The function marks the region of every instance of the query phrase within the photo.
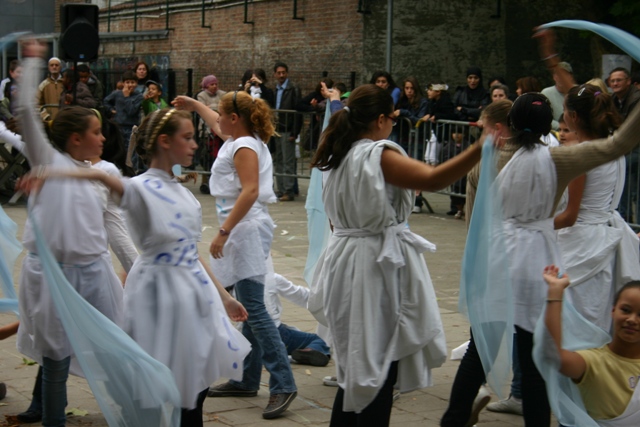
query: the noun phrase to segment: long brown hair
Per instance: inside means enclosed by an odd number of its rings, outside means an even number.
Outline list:
[[[367,84],[356,88],[351,94],[348,99],[346,108],[332,115],[328,126],[321,136],[319,145],[310,165],[324,171],[337,168],[350,150],[354,142],[360,139],[365,132],[370,129],[373,123],[381,114],[390,115],[393,111],[393,101],[388,91],[372,84]]]
[[[267,143],[271,137],[275,134],[275,128],[273,120],[273,112],[267,103],[262,99],[254,99],[247,93],[243,91],[236,91],[225,94],[222,98],[219,105],[219,110],[227,114],[235,113],[240,117],[244,118],[249,127],[249,132],[257,134],[263,142]]]
[[[576,113],[578,119],[577,124],[583,131],[601,138],[605,138],[620,126],[622,122],[622,118],[619,113],[614,104],[611,96],[596,86],[589,84],[572,87],[567,94],[565,101],[566,107],[568,111]]]

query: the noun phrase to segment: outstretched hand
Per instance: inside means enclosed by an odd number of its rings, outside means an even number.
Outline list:
[[[179,110],[185,110],[191,112],[195,110],[196,106],[199,101],[189,97],[183,95],[179,95],[170,103]]]
[[[540,57],[544,59],[556,55],[556,51],[555,46],[556,38],[554,30],[544,29],[539,28],[541,27],[535,27],[534,30],[535,32],[532,37],[538,39],[538,48]]]
[[[43,166],[39,166],[34,168],[30,171],[18,179],[16,186],[16,190],[24,193],[28,195],[32,193],[37,194],[40,190],[49,176],[49,172],[47,168]]]
[[[22,51],[22,55],[25,57],[35,57],[44,58],[48,50],[47,45],[43,42],[34,38],[29,38],[21,41]]]
[[[569,286],[570,282],[568,275],[566,273],[560,274],[559,268],[554,265],[549,265],[544,268],[543,275],[544,280],[546,281],[549,287],[549,291],[556,291],[561,293]]]
[[[231,320],[238,322],[244,321],[248,318],[248,314],[246,310],[242,304],[234,298],[232,297],[224,301],[225,311],[226,309],[227,314]]]

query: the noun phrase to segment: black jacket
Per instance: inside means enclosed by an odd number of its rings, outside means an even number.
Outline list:
[[[480,118],[481,110],[484,106],[488,105],[490,101],[489,93],[480,85],[475,89],[471,89],[467,86],[459,86],[456,90],[453,100],[454,107],[456,108],[456,119],[463,121],[476,121]],[[459,112],[457,107],[463,107]]]
[[[278,113],[277,128],[277,132],[288,132],[295,138],[300,132],[302,125],[301,115],[293,113]],[[301,93],[299,88],[290,79],[282,94],[280,106],[279,110],[295,110],[299,103],[301,98]],[[277,102],[278,90],[277,87],[274,91],[274,106]]]

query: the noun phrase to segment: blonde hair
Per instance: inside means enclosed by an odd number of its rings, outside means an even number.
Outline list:
[[[275,134],[275,129],[272,110],[264,100],[252,98],[249,94],[243,91],[237,91],[228,93],[222,97],[219,106],[219,110],[229,115],[233,113],[244,119],[248,126],[251,133],[256,133],[263,142],[268,142],[271,137]]]
[[[584,83],[587,84],[592,85],[598,87],[602,93],[609,93],[608,87],[607,86],[603,80],[599,78],[594,78]]]
[[[137,131],[135,140],[136,146],[136,151],[143,159],[147,163],[155,153],[157,148],[157,141],[159,136],[164,134],[172,137],[180,128],[182,119],[192,121],[192,114],[186,111],[165,108],[160,110],[157,110],[145,117]]]

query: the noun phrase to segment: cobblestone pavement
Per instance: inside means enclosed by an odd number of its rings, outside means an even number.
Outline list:
[[[322,377],[335,374],[335,364],[331,362],[327,367],[322,368],[300,365],[292,365],[299,395],[282,418],[269,421],[262,419],[261,413],[268,400],[268,373],[264,371],[262,387],[256,398],[208,398],[204,404],[206,426],[276,426],[280,427],[307,426],[327,426],[336,389],[322,385]],[[454,348],[468,339],[469,331],[468,323],[457,311],[460,264],[466,235],[465,222],[445,215],[449,208],[449,197],[430,193],[427,197],[435,213],[413,214],[410,218],[411,229],[437,245],[437,251],[425,255],[436,291],[444,325],[449,349]],[[278,202],[270,207],[270,212],[277,225],[273,246],[273,257],[276,271],[298,284],[304,284],[302,278],[308,246],[303,196],[292,202]],[[439,426],[439,420],[447,406],[450,390],[458,365],[458,361],[447,361],[442,367],[433,371],[434,386],[402,395],[394,404],[390,425],[398,427]],[[15,348],[15,337],[0,342],[0,380],[6,382],[8,390],[7,396],[0,404],[0,425],[16,425],[3,420],[3,416],[19,413],[28,407],[37,369],[37,365],[28,365]],[[82,378],[70,377],[68,384],[68,408],[89,411],[85,416],[69,416],[67,425],[90,426],[107,426],[86,382]],[[197,185],[187,185],[202,203],[204,232],[200,248],[201,253],[207,253],[208,246],[218,228],[213,198],[199,193]],[[283,321],[305,331],[315,331],[316,322],[306,310],[283,300]],[[483,411],[478,426],[523,426],[522,418],[514,415],[499,414]],[[3,205],[6,213],[18,223],[21,236],[26,216],[26,205],[23,200],[16,206]],[[15,319],[9,315],[0,315],[0,324],[7,324]],[[18,281],[20,258],[14,270],[14,280]],[[306,192],[307,181],[300,180],[302,194]],[[114,257],[117,272],[122,270]]]

